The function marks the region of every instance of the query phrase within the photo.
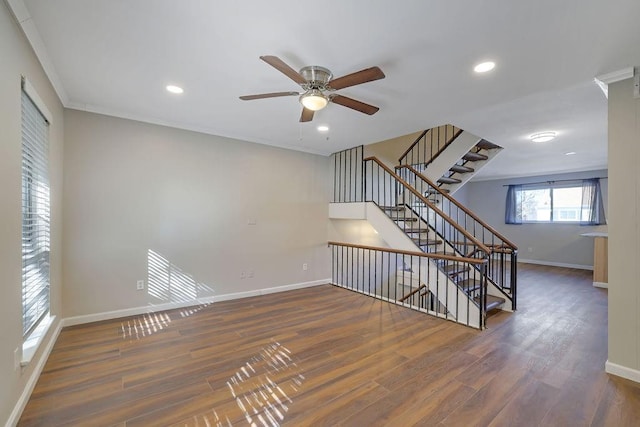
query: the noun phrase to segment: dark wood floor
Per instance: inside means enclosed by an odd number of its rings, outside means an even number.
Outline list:
[[[607,291],[591,287],[591,272],[520,264],[518,313],[498,313],[488,319],[489,330],[480,332],[328,285],[295,291],[67,328],[63,330],[21,419],[20,425],[150,426],[155,425],[265,425],[430,426],[434,425],[469,426],[636,426],[640,425],[640,388],[635,384],[603,373],[607,352]]]

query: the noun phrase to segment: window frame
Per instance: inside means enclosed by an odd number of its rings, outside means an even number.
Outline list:
[[[50,323],[51,284],[50,275],[50,251],[51,229],[49,164],[49,131],[51,120],[51,114],[27,79],[22,76],[21,83],[21,159],[22,164],[21,177],[21,210],[22,232],[21,246],[22,272],[21,288],[22,298],[22,331],[25,344],[37,338],[42,332],[42,327]]]
[[[606,219],[601,205],[603,204],[602,195],[600,190],[596,191],[596,206],[591,206],[591,214],[596,210],[601,211],[601,222],[598,224],[583,220],[583,209],[590,207],[584,203],[584,191],[588,181],[594,181],[598,179],[577,179],[573,180],[551,181],[538,183],[511,185],[508,186],[507,204],[505,212],[505,224],[549,224],[572,225],[601,225],[606,224]],[[535,191],[538,190],[546,190],[549,194],[549,220],[529,220],[525,219],[522,211],[522,194],[526,191]],[[575,189],[580,192],[581,201],[578,206],[569,208],[569,210],[577,209],[577,219],[573,220],[557,220],[557,214],[562,208],[555,206],[555,201],[554,190],[560,190],[563,189]]]

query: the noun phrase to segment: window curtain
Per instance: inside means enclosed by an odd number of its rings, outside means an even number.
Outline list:
[[[507,193],[505,215],[505,224],[522,224],[522,220],[521,203],[522,205],[521,195],[522,185],[509,185]]]
[[[580,225],[601,225],[606,224],[606,222],[599,177],[591,179],[586,179],[582,181],[582,211]]]

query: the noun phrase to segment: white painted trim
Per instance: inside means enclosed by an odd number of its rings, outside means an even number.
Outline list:
[[[46,105],[28,79],[29,78],[22,76],[22,86],[24,91],[28,96],[36,107],[44,117],[50,125],[52,121],[52,115],[46,106]]]
[[[25,367],[30,364],[35,354],[36,354],[42,343],[49,334],[51,328],[55,322],[57,317],[48,313],[40,322],[36,328],[30,333],[27,339],[23,341],[22,348],[21,366]]]
[[[518,259],[518,263],[532,264],[549,266],[560,267],[587,270],[593,271],[593,266],[587,265],[574,264],[562,263],[548,261],[540,260]]]
[[[37,29],[23,0],[8,0],[7,2],[16,20],[22,29],[25,35],[36,55],[43,69],[60,100],[65,107],[68,103],[69,99],[55,68],[49,56],[42,38]]]
[[[640,370],[630,368],[611,362],[608,359],[605,364],[605,372],[614,375],[633,381],[640,384]]]
[[[230,135],[225,131],[205,126],[193,125],[187,125],[169,120],[163,119],[142,114],[136,114],[106,107],[87,104],[70,101],[63,104],[65,108],[112,117],[167,127],[210,135],[237,141],[266,145],[273,147],[319,155],[324,156],[329,156],[332,150],[319,150],[309,146],[294,146],[275,142],[240,134]]]
[[[299,289],[331,283],[331,278],[324,279],[281,286],[248,291],[218,295],[185,302],[175,303],[169,303],[145,306],[92,314],[69,317],[62,320],[64,327],[100,321],[107,320],[150,313],[180,308],[190,307],[217,302],[245,298]]]
[[[595,287],[601,288],[608,289],[608,283],[602,282],[595,282],[594,280],[593,285]]]
[[[38,380],[48,358],[56,342],[63,325],[64,320],[61,320],[56,326],[42,353],[37,361],[32,372],[27,381],[22,393],[9,417],[5,426],[15,426],[17,424]]]
[[[598,80],[608,85],[609,84],[628,79],[634,77],[634,67],[632,66],[626,68],[601,75],[594,77]]]

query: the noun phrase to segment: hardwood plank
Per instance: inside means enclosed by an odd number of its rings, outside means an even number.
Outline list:
[[[590,272],[522,264],[519,268],[519,310],[514,313],[501,312],[489,317],[488,330],[478,331],[333,286],[323,286],[74,326],[62,330],[18,425],[144,425],[244,425],[250,420],[258,425],[572,425],[635,426],[640,418],[640,385],[606,375],[602,369],[607,356],[607,291],[593,287]]]
[[[322,405],[300,414],[298,417],[287,416],[286,420],[288,424],[292,424],[300,426],[317,426],[322,425],[327,426],[338,425],[348,418],[373,402],[383,399],[389,394],[389,390],[374,382],[370,382],[350,390],[348,390]]]
[[[596,426],[624,426],[637,425],[640,420],[640,386],[637,384],[624,379],[614,377],[610,377],[606,385],[604,392],[593,418],[591,425]]]
[[[539,381],[533,380],[516,391],[513,397],[490,423],[489,427],[503,426],[507,427],[514,426],[539,425],[549,409],[554,405],[559,394],[560,390],[556,388]]]

